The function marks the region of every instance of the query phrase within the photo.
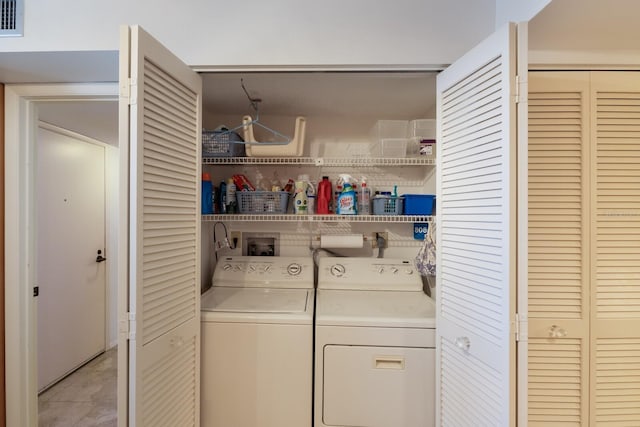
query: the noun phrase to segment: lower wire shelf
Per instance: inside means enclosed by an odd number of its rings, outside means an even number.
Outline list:
[[[432,222],[434,216],[420,215],[307,215],[285,214],[214,214],[212,215],[202,215],[202,221],[241,222],[338,222],[361,223],[404,223],[427,222]]]

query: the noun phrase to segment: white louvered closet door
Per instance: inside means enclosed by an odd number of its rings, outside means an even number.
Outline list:
[[[129,165],[128,206],[128,271],[125,281],[128,288],[128,372],[119,372],[121,380],[127,374],[129,386],[127,426],[170,427],[199,426],[200,301],[200,176],[201,78],[140,28],[134,26],[122,30],[121,55],[121,139],[120,148]],[[127,350],[121,338],[119,353]],[[127,324],[124,312],[121,325]],[[127,425],[119,418],[119,426]]]
[[[438,100],[438,192],[437,216],[438,220],[437,331],[437,389],[440,404],[437,409],[438,425],[448,427],[483,426],[507,426],[515,424],[515,337],[511,326],[515,318],[516,260],[516,108],[515,97],[516,43],[515,24],[510,24],[495,33],[439,75],[437,83]]]
[[[591,425],[612,427],[625,426],[640,426],[640,72],[592,72],[591,76],[592,136],[591,152],[592,164],[591,183],[593,196],[591,203],[592,224],[591,277],[591,361]]]
[[[588,426],[589,308],[589,160],[589,77],[587,73],[571,73],[535,72],[529,74],[529,154],[528,187],[529,191],[528,252],[529,351],[528,356],[528,423],[529,427],[544,426]]]

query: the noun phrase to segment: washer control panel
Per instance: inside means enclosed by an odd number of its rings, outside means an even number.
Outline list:
[[[326,257],[320,258],[318,276],[318,288],[329,289],[362,290],[373,290],[416,291],[422,290],[422,280],[415,267],[413,260],[409,259],[350,258]]]
[[[290,288],[313,288],[313,261],[311,257],[264,257],[242,256],[230,256],[219,259],[212,280],[213,286],[238,287],[267,287]]]

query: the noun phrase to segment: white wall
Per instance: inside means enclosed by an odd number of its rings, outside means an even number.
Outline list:
[[[496,29],[508,22],[515,22],[528,21],[531,19],[547,5],[553,0],[496,0],[496,21],[495,19]]]
[[[61,1],[31,0],[25,2],[25,37],[0,39],[0,52],[117,50],[120,24],[139,24],[190,65],[292,65],[375,64],[448,64],[493,31],[495,16],[495,0],[399,0],[392,2],[373,2],[366,0],[328,0],[320,2],[302,2],[294,0],[249,0],[245,2],[192,0],[180,2],[163,0]]]

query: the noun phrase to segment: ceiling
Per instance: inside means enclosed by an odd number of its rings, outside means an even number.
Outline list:
[[[38,116],[41,121],[51,124],[114,146],[118,146],[118,105],[117,101],[108,101],[78,101],[38,102]]]

